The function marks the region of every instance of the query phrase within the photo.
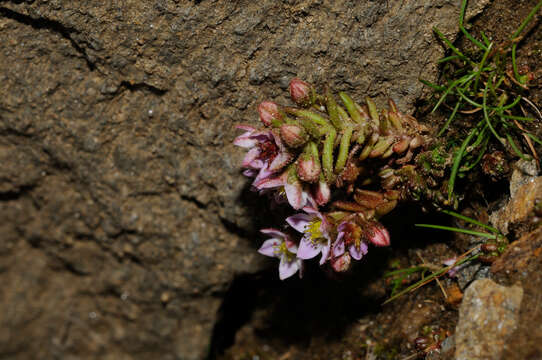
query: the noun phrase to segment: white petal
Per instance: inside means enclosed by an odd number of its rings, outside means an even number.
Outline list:
[[[327,243],[328,244],[321,247],[322,256],[320,261],[320,265],[322,265],[327,261],[330,250],[330,240],[328,240]]]
[[[304,204],[301,185],[300,183],[290,184],[286,182],[284,185],[284,187],[289,204],[295,209],[298,210],[302,208],[305,204]]]
[[[261,233],[272,236],[275,238],[288,238],[287,234],[284,233],[276,229],[270,228],[266,228],[260,230]]]
[[[273,257],[279,257],[278,253],[275,249],[280,245],[282,241],[280,239],[272,238],[267,240],[266,240],[259,249],[258,252],[263,255]]]
[[[293,228],[297,231],[301,233],[304,233],[311,220],[313,219],[313,216],[306,214],[299,213],[286,218],[286,222]]]
[[[312,258],[316,256],[321,252],[322,247],[319,243],[314,243],[307,238],[305,237],[301,240],[297,254],[297,257],[301,259],[308,259]]]
[[[299,269],[300,262],[295,259],[291,261],[288,261],[286,255],[282,255],[279,266],[279,277],[282,281],[283,280],[291,276],[296,273]]]

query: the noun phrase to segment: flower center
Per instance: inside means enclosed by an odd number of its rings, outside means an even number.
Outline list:
[[[345,231],[344,237],[344,241],[346,246],[354,245],[358,250],[359,250],[361,243],[361,229],[358,225],[351,223],[347,223],[345,226],[344,233]]]
[[[271,161],[277,156],[279,149],[275,142],[270,140],[269,140],[258,143],[258,145],[260,152],[258,158],[265,161]]]
[[[281,244],[275,247],[275,253],[276,251],[277,255],[282,254],[284,254],[289,262],[293,261],[296,257],[296,256],[294,253],[290,252],[286,244],[286,242],[282,242]]]
[[[325,238],[321,231],[322,220],[316,217],[316,218],[310,221],[305,230],[305,232],[310,234],[311,241],[314,242],[320,239],[321,239]]]

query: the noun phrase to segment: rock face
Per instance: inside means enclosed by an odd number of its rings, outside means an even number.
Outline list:
[[[538,172],[537,166],[534,160],[530,162],[520,160],[515,164],[510,183],[510,192],[511,196],[510,200],[506,205],[491,215],[491,222],[504,234],[511,233],[512,236],[530,231],[537,226],[536,221],[533,223],[535,213],[539,211],[537,208],[542,200],[542,177],[537,176]]]
[[[511,244],[508,249],[492,266],[492,271],[499,280],[508,283],[521,283],[524,291],[517,329],[512,335],[513,339],[504,350],[503,359],[537,359],[542,358],[542,314],[540,298],[540,289],[542,289],[542,226],[534,231],[524,235],[517,241]]]
[[[259,208],[237,168],[243,154],[231,145],[235,123],[256,121],[256,103],[267,98],[281,101],[289,80],[294,76],[351,92],[354,97],[375,96],[380,103],[389,95],[408,113],[423,93],[418,77],[435,80],[435,61],[443,53],[431,30],[434,25],[453,37],[458,10],[457,0],[357,1],[342,3],[327,1],[275,1],[93,1],[0,1],[0,195],[0,279],[3,285],[0,294],[0,352],[17,358],[200,359],[206,354],[222,295],[235,274],[258,271],[262,263],[254,250]],[[483,0],[470,4],[475,14],[489,1]]]
[[[467,288],[460,309],[460,316],[455,335],[455,360],[462,360],[503,359],[502,354],[507,342],[510,341],[510,335],[516,330],[523,293],[522,286],[503,287],[488,279],[481,279],[474,282]]]

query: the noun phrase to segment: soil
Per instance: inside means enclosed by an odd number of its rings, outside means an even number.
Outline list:
[[[97,2],[0,0],[0,240],[0,358],[11,359],[399,359],[416,355],[414,340],[429,331],[454,333],[462,291],[476,277],[489,276],[489,265],[478,266],[462,278],[442,278],[440,286],[432,283],[383,306],[392,289],[384,273],[424,262],[435,264],[470,249],[477,239],[414,228],[412,223],[450,223],[450,219],[406,205],[382,219],[392,235],[393,247],[374,250],[349,273],[339,277],[309,266],[304,278],[279,282],[275,264],[255,252],[262,239],[257,230],[281,217],[252,192],[238,169],[243,153],[230,143],[236,135],[235,123],[257,124],[256,105],[265,98],[286,103],[286,87],[293,76],[351,93],[354,98],[374,97],[380,105],[391,96],[403,112],[421,114],[421,121],[443,122],[442,115],[424,118],[423,105],[430,93],[417,79],[438,80],[439,70],[435,63],[445,52],[432,33],[433,25],[455,40],[458,1],[297,1],[118,1]],[[504,284],[519,282],[525,286],[525,302],[517,331],[526,341],[506,350],[510,354],[536,355],[538,343],[529,336],[537,325],[529,310],[538,308],[542,276],[532,251],[524,251],[525,276],[506,276],[510,268],[496,267],[493,276]],[[492,38],[503,40],[538,1],[480,0],[468,4],[474,35],[481,29]],[[542,106],[542,32],[537,24],[519,46],[519,60],[536,73],[529,99]],[[488,184],[485,193],[463,203],[462,211],[483,221],[507,199],[507,183]]]

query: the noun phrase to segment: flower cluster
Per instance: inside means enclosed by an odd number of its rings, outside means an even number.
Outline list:
[[[427,129],[410,116],[400,113],[391,99],[388,109],[378,110],[375,103],[368,97],[364,105],[360,105],[344,92],[339,93],[340,105],[328,89],[321,96],[313,86],[299,79],[292,79],[289,88],[291,98],[297,106],[282,106],[270,101],[263,101],[258,108],[262,129],[241,124],[237,127],[245,132],[234,140],[234,144],[248,150],[242,164],[246,176],[253,178],[252,186],[255,191],[272,195],[272,201],[287,202],[295,210],[302,211],[287,218],[284,230],[265,229],[261,232],[270,236],[258,251],[264,255],[280,258],[279,275],[282,280],[298,272],[302,274],[303,261],[320,256],[319,265],[330,266],[334,271],[343,272],[349,269],[353,260],[359,260],[368,253],[369,245],[386,246],[390,245],[390,235],[378,219],[395,208],[400,201],[424,198],[432,200],[443,198],[432,177],[439,175],[433,165],[425,175],[420,169],[427,168]]]

